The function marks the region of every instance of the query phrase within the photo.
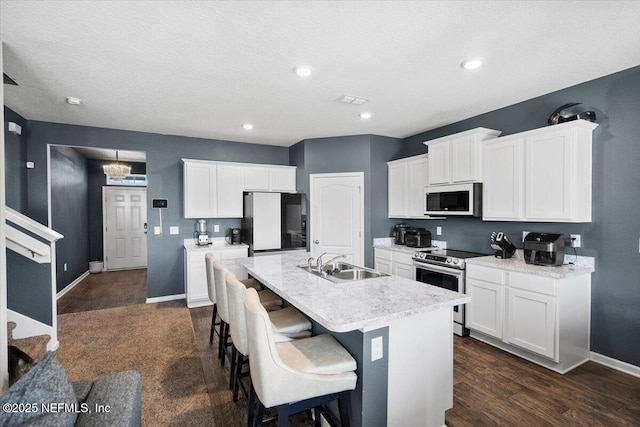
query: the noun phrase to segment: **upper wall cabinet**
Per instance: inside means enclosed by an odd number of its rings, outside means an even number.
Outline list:
[[[485,140],[495,138],[500,135],[500,131],[484,128],[476,128],[471,130],[424,142],[428,146],[429,162],[428,177],[429,185],[441,185],[459,183],[482,182],[482,149],[481,142]]]
[[[424,214],[425,209],[424,200],[425,195],[424,191],[424,187],[428,185],[428,161],[429,155],[426,154],[388,162],[388,218],[427,218]]]
[[[296,166],[250,165],[244,166],[244,191],[261,191],[284,192],[296,192]]]
[[[578,120],[495,139],[484,143],[483,219],[503,221],[559,222],[591,222],[592,214],[592,131],[598,124],[582,120]]]
[[[243,214],[243,191],[258,191],[295,192],[295,166],[261,165],[186,159],[182,159],[184,166],[184,218],[241,218]]]

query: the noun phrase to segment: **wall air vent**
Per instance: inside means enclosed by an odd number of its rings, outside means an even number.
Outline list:
[[[3,73],[3,83],[5,84],[18,86],[18,84],[11,78],[7,75],[8,74]]]
[[[361,105],[369,101],[368,100],[368,99],[352,96],[344,95],[336,100],[338,101],[338,102],[351,104],[356,105]]]

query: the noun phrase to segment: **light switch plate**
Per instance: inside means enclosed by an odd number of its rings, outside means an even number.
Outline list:
[[[160,235],[161,233],[161,228],[158,226],[154,226],[154,234],[156,235]]]
[[[436,229],[436,235],[442,235],[442,228],[441,226],[437,226]]]
[[[171,235],[175,235],[179,234],[179,227],[177,226],[171,226],[170,229],[170,233]]]
[[[375,361],[383,358],[383,338],[384,337],[380,336],[378,337],[372,338],[371,343],[371,361]]]

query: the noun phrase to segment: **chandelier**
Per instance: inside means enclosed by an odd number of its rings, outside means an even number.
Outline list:
[[[115,163],[108,164],[103,166],[104,173],[109,177],[115,180],[121,180],[127,176],[131,174],[131,166],[120,163],[118,159],[118,152],[116,149],[116,159]]]

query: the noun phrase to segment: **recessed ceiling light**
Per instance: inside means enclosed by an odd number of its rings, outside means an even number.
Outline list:
[[[363,112],[358,116],[363,119],[367,119],[371,118],[372,114],[369,112]]]
[[[308,77],[311,73],[311,68],[310,68],[306,66],[299,66],[294,68],[294,71],[298,76],[303,77]]]
[[[482,60],[478,58],[472,58],[474,59],[470,59],[463,61],[460,65],[461,67],[467,70],[471,70],[479,68],[482,64]]]
[[[81,100],[81,99],[74,97],[67,97],[66,100],[67,103],[71,105],[80,105],[82,101]]]
[[[242,125],[243,129],[248,130],[252,130],[253,128],[253,124],[249,123],[245,123]]]

